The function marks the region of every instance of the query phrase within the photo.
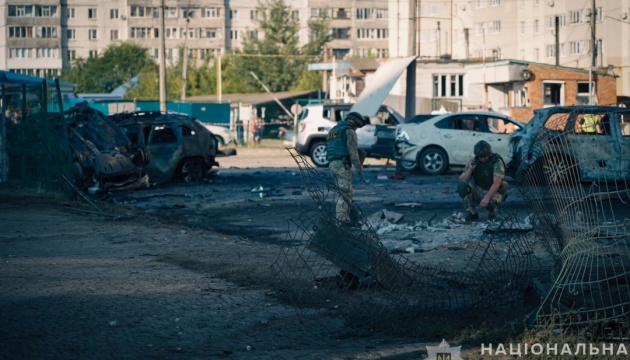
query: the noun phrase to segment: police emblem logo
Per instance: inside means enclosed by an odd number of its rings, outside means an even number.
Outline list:
[[[441,343],[437,346],[427,346],[427,359],[434,360],[463,360],[461,357],[461,346],[452,347],[443,339]]]

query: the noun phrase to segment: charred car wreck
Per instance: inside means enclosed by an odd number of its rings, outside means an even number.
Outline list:
[[[140,111],[142,112],[120,113],[109,117],[122,128],[132,143],[146,151],[150,159],[145,167],[151,182],[162,182],[180,180],[187,182],[197,182],[206,176],[213,166],[219,166],[216,157],[229,155],[218,150],[218,143],[213,135],[199,120],[181,114],[165,113],[157,111]]]
[[[68,128],[68,137],[73,156],[73,166],[75,174],[75,183],[82,190],[86,190],[90,193],[135,189],[149,186],[149,179],[143,167],[147,163],[148,159],[146,152],[132,143],[120,127],[100,112],[90,107],[85,103],[80,103],[65,112]]]

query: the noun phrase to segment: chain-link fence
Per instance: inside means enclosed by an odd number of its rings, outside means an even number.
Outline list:
[[[2,181],[35,193],[39,192],[62,195],[70,194],[72,189],[68,180],[72,180],[72,157],[68,140],[67,127],[64,118],[58,82],[49,80],[38,80],[34,78],[17,76],[14,80],[1,83],[2,99]]]

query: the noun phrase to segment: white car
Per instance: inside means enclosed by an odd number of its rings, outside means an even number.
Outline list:
[[[212,125],[201,122],[209,131],[211,131],[220,146],[225,146],[235,142],[234,137],[229,129],[229,127],[216,125]]]
[[[349,113],[353,104],[318,104],[304,106],[298,117],[298,134],[296,144],[297,152],[303,155],[309,155],[312,161],[316,166],[323,167],[328,165],[326,146],[326,136],[330,129],[335,126],[337,122],[343,120],[348,112]],[[370,124],[364,126],[356,131],[358,139],[358,148],[366,151],[369,158],[372,154],[372,146],[376,144],[375,130],[377,125],[390,126],[395,126],[404,122],[404,118],[392,108],[388,106],[382,105],[375,116],[372,115]]]
[[[424,173],[432,175],[441,174],[447,170],[449,166],[465,166],[473,155],[473,148],[478,141],[485,140],[492,146],[492,151],[500,155],[506,164],[510,161],[509,140],[511,134],[522,129],[524,123],[517,121],[510,117],[499,113],[478,111],[476,112],[462,112],[439,115],[419,123],[399,125],[396,130],[395,139],[395,158],[400,164],[403,169],[411,171],[419,168]]]

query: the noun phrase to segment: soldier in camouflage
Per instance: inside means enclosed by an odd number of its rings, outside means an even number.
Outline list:
[[[497,154],[493,153],[490,144],[482,140],[477,143],[474,147],[474,152],[475,156],[466,166],[463,173],[459,176],[458,193],[463,199],[464,205],[467,212],[466,221],[475,221],[479,219],[479,215],[475,209],[475,205],[485,208],[489,211],[488,220],[495,220],[497,217],[497,208],[505,198],[509,184],[505,180],[505,165],[502,158]]]
[[[327,136],[327,160],[330,162],[329,167],[339,189],[344,192],[344,195],[339,197],[336,204],[336,219],[345,224],[350,224],[350,205],[352,201],[353,194],[352,181],[352,165],[358,171],[361,182],[365,181],[362,164],[365,153],[358,150],[358,140],[355,130],[369,123],[369,119],[356,112],[351,112],[346,116],[345,120],[338,122],[329,132]]]

